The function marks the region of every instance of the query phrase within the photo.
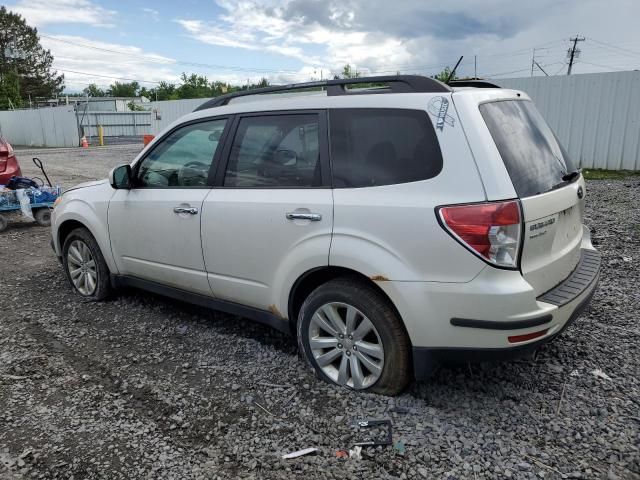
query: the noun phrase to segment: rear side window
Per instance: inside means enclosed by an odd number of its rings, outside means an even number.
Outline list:
[[[402,109],[332,109],[330,113],[331,158],[334,188],[368,187],[413,182],[435,177],[442,170],[443,160],[438,140],[431,121],[425,111]]]
[[[293,114],[289,115],[254,116],[242,118],[239,123],[224,180],[224,187],[251,187],[255,188],[284,187],[312,187],[321,185],[321,178],[319,154],[319,122],[317,114]]]
[[[517,100],[483,103],[479,108],[501,156],[518,196],[527,197],[546,192],[564,183],[562,177],[576,168],[537,109],[531,101]]]

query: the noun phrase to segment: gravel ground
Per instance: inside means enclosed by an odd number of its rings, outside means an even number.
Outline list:
[[[349,392],[318,381],[298,357],[293,340],[246,320],[132,290],[119,292],[113,299],[100,303],[85,303],[72,293],[48,245],[49,230],[20,222],[0,235],[0,478],[291,478],[549,478],[640,479],[640,292],[640,177],[623,180],[589,182],[587,218],[597,247],[604,255],[601,283],[589,310],[556,341],[542,348],[535,357],[507,363],[441,369],[429,383],[411,385],[403,395],[395,398]],[[64,185],[101,176],[112,166],[130,159],[139,147],[79,152],[38,151],[54,178]],[[405,455],[390,447],[363,450],[361,460],[335,458],[335,451],[363,438],[348,424],[361,418],[387,418],[393,422],[393,439],[405,443]],[[307,447],[318,447],[318,454],[282,461],[281,454]],[[21,152],[25,173],[31,173]],[[598,368],[607,378],[592,374]]]

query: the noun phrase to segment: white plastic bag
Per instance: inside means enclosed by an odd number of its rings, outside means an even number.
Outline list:
[[[32,211],[31,206],[31,201],[28,195],[26,194],[25,189],[17,189],[16,192],[17,197],[20,204],[21,210],[23,216],[32,220],[35,221]]]

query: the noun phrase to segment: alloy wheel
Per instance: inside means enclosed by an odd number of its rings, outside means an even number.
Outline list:
[[[379,379],[384,367],[384,349],[380,336],[373,323],[359,310],[353,306],[338,302],[332,302],[323,305],[317,309],[311,318],[309,325],[308,336],[310,348],[317,365],[331,380],[340,385],[359,390],[372,386]]]
[[[90,250],[86,243],[81,240],[76,239],[70,245],[67,254],[67,266],[71,280],[76,289],[83,295],[88,296],[92,295],[96,291],[98,275],[96,263]]]

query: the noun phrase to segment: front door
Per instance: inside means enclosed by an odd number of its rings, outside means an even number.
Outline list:
[[[152,281],[195,293],[212,295],[205,271],[202,250],[200,226],[203,202],[210,190],[213,167],[218,156],[216,152],[226,124],[226,119],[213,119],[185,125],[171,132],[157,143],[133,168],[134,184],[130,190],[118,190],[110,201],[108,213],[109,232],[113,254],[120,274]]]
[[[322,265],[327,265],[333,224],[333,204],[329,173],[324,112],[293,112],[277,114],[244,115],[239,117],[226,168],[219,171],[218,185],[204,201],[202,223],[203,251],[213,293],[218,298],[250,306],[286,316],[285,302],[281,301],[291,283],[306,270]]]

